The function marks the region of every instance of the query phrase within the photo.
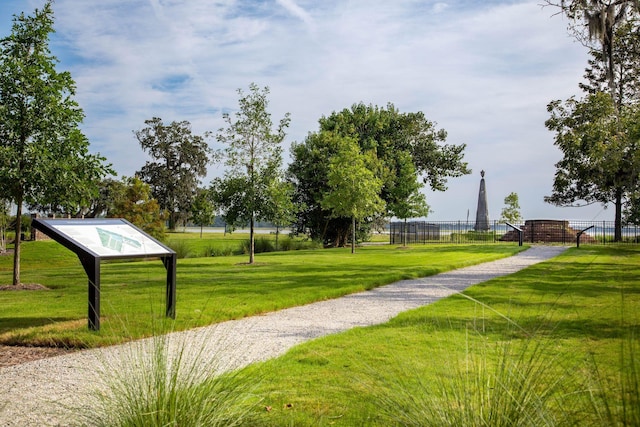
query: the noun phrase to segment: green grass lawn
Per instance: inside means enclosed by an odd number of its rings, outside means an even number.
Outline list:
[[[180,330],[230,319],[239,318],[361,291],[402,279],[420,277],[463,266],[491,260],[510,255],[522,249],[514,245],[492,245],[462,246],[458,245],[418,246],[405,249],[385,245],[359,248],[356,254],[349,254],[350,249],[310,250],[257,254],[255,265],[246,265],[247,256],[204,257],[179,259],[177,271],[177,320],[166,327]],[[165,270],[160,261],[103,262],[101,268],[101,331],[93,332],[87,330],[87,280],[86,275],[75,255],[56,242],[24,242],[21,282],[44,284],[50,289],[45,291],[0,291],[0,342],[5,344],[92,347],[150,335],[163,329],[165,302]],[[169,237],[191,246],[197,252],[206,245],[236,244],[246,236],[211,236],[201,239],[196,235],[176,234]],[[11,283],[12,258],[0,256],[0,284]]]
[[[355,329],[297,346],[281,357],[243,369],[241,376],[252,378],[250,393],[260,400],[246,425],[273,426],[505,425],[578,425],[583,426],[640,425],[640,321],[640,248],[627,246],[584,246],[517,273],[470,287],[465,292],[407,312],[382,325]],[[514,245],[450,245],[414,246],[407,250],[387,245],[360,248],[354,256],[347,249],[313,250],[259,254],[256,265],[246,265],[246,256],[188,258],[178,260],[178,318],[168,326],[177,330],[338,296],[406,278],[419,277],[512,254],[521,249]],[[102,269],[103,328],[99,333],[86,330],[86,277],[74,254],[52,242],[32,242],[24,245],[23,282],[45,283],[51,290],[30,292],[0,292],[0,341],[6,343],[97,346],[163,331],[165,271],[160,261],[104,263]],[[11,276],[11,258],[0,258],[0,283],[8,283]],[[191,235],[181,240],[196,240]]]
[[[290,425],[300,426],[477,425],[638,425],[640,413],[639,389],[640,356],[640,247],[599,247],[570,248],[565,254],[512,275],[496,279],[471,287],[464,293],[400,315],[383,325],[355,329],[297,346],[282,357],[248,368],[250,372],[262,373],[264,377],[259,393],[264,398],[258,421],[252,421],[253,425],[275,426]]]

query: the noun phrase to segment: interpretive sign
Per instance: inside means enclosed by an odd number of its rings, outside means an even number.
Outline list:
[[[159,255],[166,255],[172,253],[173,251],[123,219],[108,219],[100,220],[93,219],[89,220],[38,220],[48,225],[56,231],[103,258],[120,257],[129,257]]]
[[[167,270],[166,313],[168,317],[175,318],[176,282],[176,255],[174,251],[124,219],[32,219],[32,227],[40,231],[77,254],[89,278],[89,329],[99,330],[100,324],[100,259],[127,258],[134,258],[139,257],[152,258],[159,257]]]

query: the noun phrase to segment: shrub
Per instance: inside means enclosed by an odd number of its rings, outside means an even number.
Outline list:
[[[274,241],[267,237],[258,237],[254,239],[254,253],[260,253],[271,252],[275,251]],[[246,239],[240,243],[240,250],[242,254],[248,254],[250,251],[250,239]]]
[[[311,249],[318,249],[323,247],[322,243],[318,241],[310,240],[301,240],[288,237],[279,240],[279,246],[280,250],[285,251],[289,251]]]
[[[183,240],[170,240],[166,242],[166,245],[176,252],[177,259],[181,259],[188,258],[192,256],[192,250],[190,246],[187,241]]]
[[[234,251],[233,247],[227,246],[219,246],[209,245],[205,250],[204,257],[213,257],[230,256],[235,255],[237,251]]]
[[[492,231],[485,232],[473,231],[472,230],[462,233],[451,233],[451,242],[493,242],[497,238]]]

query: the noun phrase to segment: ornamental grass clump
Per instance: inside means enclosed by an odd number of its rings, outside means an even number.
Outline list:
[[[171,334],[156,336],[124,346],[114,357],[105,355],[101,374],[102,382],[95,388],[93,413],[81,415],[86,424],[94,426],[115,427],[136,426],[140,427],[193,426],[204,427],[250,425],[250,418],[259,399],[252,392],[260,381],[254,376],[250,378],[238,372],[226,372],[218,354],[211,352],[212,345],[205,339],[194,338],[193,334],[182,335]]]
[[[382,417],[391,425],[414,426],[490,426],[494,427],[535,426],[556,426],[563,414],[558,412],[559,402],[565,394],[563,390],[565,377],[557,374],[558,370],[553,367],[556,363],[547,353],[539,341],[527,340],[523,342],[509,341],[498,343],[493,346],[479,339],[461,360],[453,359],[445,366],[442,374],[431,380],[417,371],[412,372],[412,361],[404,361],[396,364],[403,372],[393,376],[393,381],[387,380],[377,398],[382,412]]]

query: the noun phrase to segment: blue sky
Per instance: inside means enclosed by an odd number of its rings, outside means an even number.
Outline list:
[[[147,161],[131,131],[143,128],[145,118],[160,117],[166,122],[188,120],[196,133],[218,130],[222,125],[222,112],[237,108],[237,88],[247,89],[251,82],[270,87],[270,110],[275,124],[288,111],[292,118],[284,148],[318,129],[318,118],[360,102],[382,106],[392,103],[402,112],[420,111],[448,132],[448,144],[467,144],[465,159],[474,172],[470,175],[449,180],[449,189],[441,194],[424,189],[436,220],[474,218],[481,170],[485,170],[490,218],[498,220],[505,195],[516,191],[525,218],[613,220],[613,209],[595,205],[583,208],[559,208],[543,203],[543,197],[551,192],[555,163],[562,155],[553,144],[553,135],[544,126],[547,102],[581,94],[578,88],[588,57],[586,49],[567,34],[567,20],[550,8],[541,8],[538,0],[448,1],[410,0],[216,0],[55,0],[55,33],[50,48],[60,61],[59,70],[70,71],[77,84],[77,100],[86,113],[83,130],[91,142],[92,150],[106,156],[120,175],[131,175]],[[9,35],[12,15],[42,6],[44,0],[3,0],[0,4],[0,35]],[[221,172],[221,165],[212,165],[204,184]]]

